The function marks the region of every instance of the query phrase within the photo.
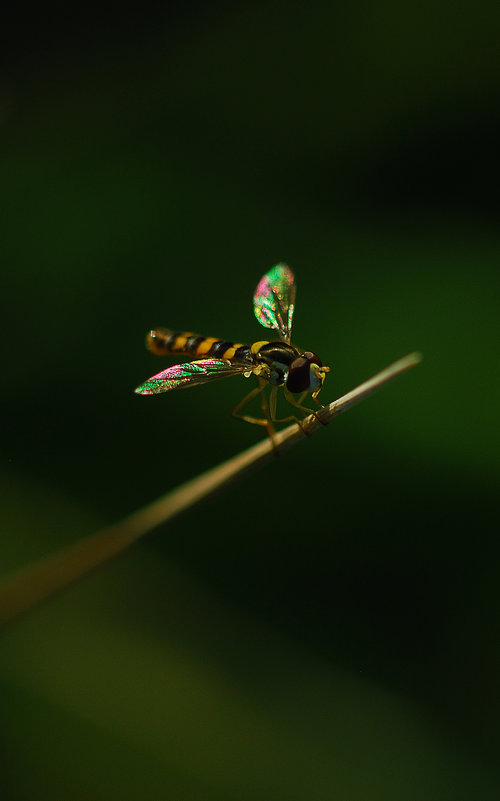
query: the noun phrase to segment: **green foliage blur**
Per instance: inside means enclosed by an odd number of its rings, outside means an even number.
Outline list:
[[[0,795],[4,801],[173,799],[177,801],[498,799],[499,693],[498,587],[499,313],[498,4],[447,2],[284,3],[189,3],[99,14],[49,8],[13,21],[0,74],[0,127],[2,386],[1,570],[4,574],[121,518],[168,490],[258,441],[261,431],[231,419],[229,412],[248,388],[239,378],[171,396],[137,397],[132,389],[164,364],[144,350],[144,332],[157,325],[247,342],[266,336],[253,316],[251,300],[256,281],[277,261],[286,261],[296,273],[298,290],[293,339],[332,367],[321,397],[329,402],[409,351],[422,350],[424,362],[290,453],[185,516],[6,631],[0,653],[2,767]]]

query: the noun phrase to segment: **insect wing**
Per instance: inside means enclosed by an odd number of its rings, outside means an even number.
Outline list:
[[[286,342],[290,342],[293,315],[295,304],[296,289],[294,276],[291,270],[287,265],[281,263],[276,265],[266,274],[261,279],[255,291],[253,300],[255,315],[263,327],[277,330],[281,339]]]
[[[234,364],[227,360],[207,359],[172,366],[153,376],[135,389],[135,394],[148,395],[157,394],[176,389],[199,385],[222,378],[240,374],[248,371],[248,366]]]

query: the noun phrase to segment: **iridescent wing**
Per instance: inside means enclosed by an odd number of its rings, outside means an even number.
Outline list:
[[[287,265],[281,263],[276,265],[266,274],[262,277],[255,291],[253,300],[255,315],[263,327],[278,330],[280,339],[286,342],[290,342],[293,315],[294,311],[296,290],[294,275]]]
[[[153,376],[134,390],[136,394],[149,395],[161,393],[176,389],[200,385],[211,381],[244,373],[249,371],[249,366],[234,364],[228,360],[206,359],[172,366]]]

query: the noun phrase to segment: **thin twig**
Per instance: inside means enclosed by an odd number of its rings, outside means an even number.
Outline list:
[[[421,359],[420,353],[412,353],[389,366],[365,382],[319,411],[320,422],[312,415],[305,419],[301,428],[295,423],[276,434],[274,444],[267,438],[249,449],[177,488],[115,525],[108,527],[24,568],[7,577],[0,586],[0,625],[11,621],[22,613],[31,609],[56,592],[68,586],[120,553],[151,530],[173,518],[215,492],[223,486],[272,458],[329,423],[336,416],[342,413],[403,372],[419,363]]]

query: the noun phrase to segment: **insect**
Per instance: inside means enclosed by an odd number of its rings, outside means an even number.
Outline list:
[[[151,330],[146,337],[146,346],[153,354],[197,357],[193,361],[174,365],[149,378],[134,391],[138,394],[150,395],[207,383],[221,378],[241,375],[247,378],[255,376],[258,384],[234,408],[233,415],[250,423],[264,426],[272,440],[275,431],[273,423],[283,423],[295,420],[300,426],[301,422],[294,414],[280,419],[276,416],[278,388],[283,387],[286,400],[304,416],[317,412],[302,405],[309,392],[317,405],[322,407],[317,398],[330,368],[323,365],[321,360],[313,351],[301,351],[290,343],[296,292],[294,275],[287,265],[279,263],[261,278],[254,293],[253,302],[255,315],[262,326],[277,332],[278,339],[257,341],[250,345],[197,335],[189,332],[180,333],[161,328]],[[242,409],[260,393],[263,417],[257,418],[241,413]],[[269,384],[271,388],[269,398],[264,393]]]

